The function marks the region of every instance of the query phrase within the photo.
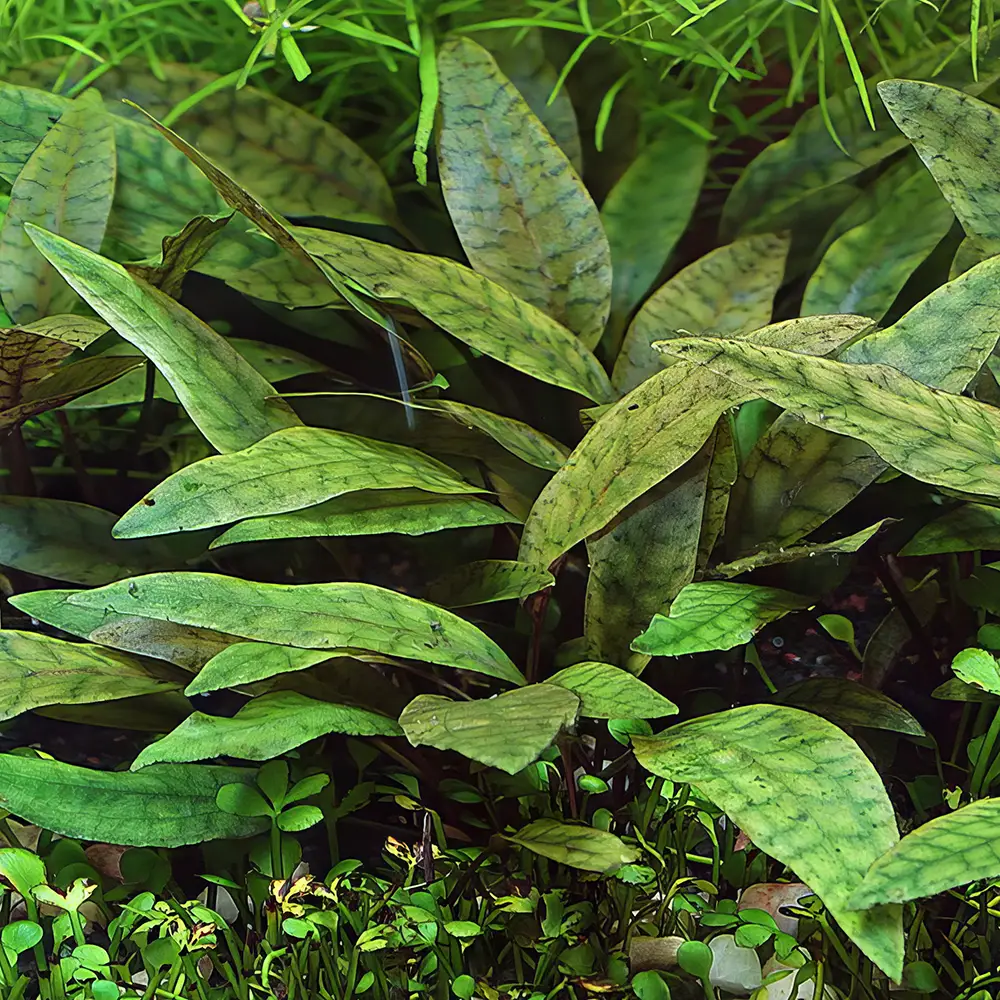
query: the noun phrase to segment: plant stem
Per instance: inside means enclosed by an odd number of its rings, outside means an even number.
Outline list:
[[[994,715],[987,733],[982,742],[970,783],[970,790],[972,795],[977,798],[983,796],[983,780],[985,776],[1000,734],[1000,707],[998,707]]]
[[[12,490],[15,495],[24,496],[35,496],[37,492],[28,452],[22,433],[21,427],[17,425],[11,429],[3,446],[3,450],[11,481]]]

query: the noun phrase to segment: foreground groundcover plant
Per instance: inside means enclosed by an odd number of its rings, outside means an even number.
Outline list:
[[[15,86],[1,88],[0,172],[12,185],[0,239],[0,296],[9,318],[0,363],[19,393],[3,404],[8,428],[57,405],[86,411],[159,398],[177,401],[205,441],[120,517],[91,505],[26,495],[0,497],[3,565],[76,586],[15,594],[13,607],[81,643],[31,630],[0,629],[2,717],[110,706],[128,698],[154,735],[124,771],[82,769],[31,751],[0,755],[0,794],[9,813],[69,838],[147,848],[247,839],[254,867],[270,880],[290,880],[302,850],[294,835],[351,811],[327,787],[347,742],[322,742],[322,762],[292,780],[281,755],[299,759],[332,733],[352,737],[353,754],[386,753],[427,783],[456,758],[428,754],[426,747],[464,757],[464,793],[486,798],[476,780],[544,795],[562,785],[568,815],[495,812],[477,826],[534,855],[605,878],[653,857],[647,838],[665,782],[687,785],[815,893],[840,929],[890,981],[904,977],[903,901],[1000,874],[991,790],[998,733],[980,745],[970,804],[902,838],[880,772],[845,727],[860,723],[923,739],[919,721],[875,688],[822,700],[809,692],[687,719],[654,735],[650,721],[677,715],[679,707],[641,677],[651,660],[746,649],[764,626],[815,606],[826,580],[808,570],[861,552],[896,515],[905,490],[967,512],[1000,507],[1000,396],[991,365],[1000,334],[994,146],[1000,112],[976,98],[992,62],[964,90],[900,78],[881,82],[878,129],[856,133],[857,159],[802,163],[829,135],[813,116],[746,170],[727,202],[722,223],[732,239],[649,292],[693,211],[708,157],[696,148],[651,210],[648,163],[636,162],[598,209],[567,157],[482,47],[459,38],[437,52],[442,110],[436,148],[442,198],[468,263],[288,220],[319,216],[403,228],[378,167],[332,127],[289,111],[290,121],[331,157],[340,188],[304,188],[301,162],[245,178],[240,153],[206,136],[201,150],[132,106],[112,115],[88,90],[72,102]],[[187,271],[206,273],[277,310],[321,310],[330,323],[352,324],[353,343],[405,372],[400,396],[322,388],[280,395],[272,383],[290,375],[335,376],[303,353],[221,335],[177,300]],[[356,579],[345,538],[478,530],[486,539],[412,593]],[[244,565],[246,551],[318,538],[327,557],[321,582],[292,582],[294,561]],[[588,550],[582,632],[558,644],[553,618],[578,544]],[[586,808],[633,759],[652,774],[640,816]],[[444,821],[429,809],[410,875],[447,845]],[[816,202],[840,210],[817,245],[798,246],[822,215]],[[195,711],[189,697],[228,696],[232,714]],[[800,316],[776,309],[776,295],[798,281]],[[842,515],[861,496],[871,519],[858,527]],[[22,440],[10,470],[31,485]],[[501,601],[522,602],[514,620],[488,613]],[[961,858],[929,877],[927,861],[956,853]],[[250,93],[250,106],[280,115],[275,100]],[[919,268],[942,279],[913,292]],[[847,94],[839,110],[856,118],[861,104]],[[157,187],[156,170],[172,177],[169,197]],[[779,193],[749,211],[761,186]],[[947,242],[956,218],[966,239]]]

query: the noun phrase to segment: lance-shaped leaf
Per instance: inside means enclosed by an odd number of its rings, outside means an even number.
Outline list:
[[[112,204],[115,185],[116,156],[114,130],[99,95],[85,93],[71,103],[33,151],[11,187],[11,199],[0,229],[0,297],[9,316],[23,324],[46,316],[69,311],[76,299],[50,262],[38,253],[24,227],[29,222],[96,251],[100,249]]]
[[[504,600],[524,598],[554,585],[555,579],[548,571],[533,564],[519,562],[515,560],[480,560],[458,567],[428,584],[426,596],[433,603],[448,607],[466,607]]]
[[[220,233],[234,216],[231,212],[212,216],[199,216],[186,224],[180,232],[163,237],[159,257],[146,261],[127,264],[126,268],[130,273],[174,298],[179,298],[185,277],[208,253]]]
[[[960,680],[995,695],[1000,695],[1000,665],[994,656],[980,648],[968,648],[958,653],[954,658],[951,665],[953,671]]]
[[[207,458],[179,470],[151,491],[121,518],[115,529],[115,537],[128,538],[183,531],[229,523],[245,518],[298,510],[358,489],[418,487],[429,492],[448,494],[477,493],[477,488],[462,480],[452,469],[414,449],[320,428],[298,427],[277,432],[241,451]]]
[[[427,745],[443,750],[453,750],[469,758],[514,774],[535,761],[563,729],[572,726],[576,719],[580,705],[580,699],[568,689],[547,684],[536,684],[514,690],[489,699],[459,702],[437,695],[419,695],[405,708],[398,721],[412,746]]]
[[[230,528],[211,543],[210,548],[245,542],[307,537],[344,536],[394,533],[416,535],[452,528],[483,526],[517,522],[517,518],[498,506],[473,497],[436,495],[415,489],[387,489],[383,490],[361,490],[299,511],[245,520]]]
[[[899,552],[904,556],[917,556],[1000,548],[1000,508],[982,504],[968,503],[959,506],[936,518],[918,531]]]
[[[856,909],[864,909],[881,904],[906,901],[931,896],[978,880],[996,878],[1000,871],[1000,798],[986,798],[969,804],[949,814],[935,818],[907,835],[873,863],[863,881],[850,898],[850,905]]]
[[[141,662],[99,647],[64,641],[35,633],[0,629],[0,719],[7,719],[41,706],[63,704],[67,705],[99,702],[175,689],[181,685],[154,675]]]
[[[774,696],[774,701],[813,712],[842,727],[857,726],[881,729],[919,737],[927,734],[913,715],[887,696],[862,684],[839,677],[812,677],[784,689]]]
[[[305,649],[259,642],[244,642],[234,643],[221,650],[207,661],[184,691],[189,696],[249,684],[285,673],[303,670],[329,659],[331,654],[326,650]]]
[[[555,320],[486,277],[454,261],[401,250],[348,235],[313,229],[295,228],[294,235],[309,252],[358,284],[366,293],[376,299],[403,300],[454,337],[481,352],[542,381],[573,390],[596,402],[608,402],[615,397],[603,368],[579,338]]]
[[[179,572],[144,576],[68,597],[76,606],[162,619],[261,641],[307,648],[351,647],[474,671],[519,684],[524,680],[504,652],[479,629],[450,612],[405,595],[368,584],[348,583],[290,585],[264,584],[213,574]]]
[[[632,321],[615,364],[612,380],[617,389],[625,393],[661,369],[665,360],[661,353],[653,349],[653,343],[676,335],[729,335],[757,330],[765,326],[771,317],[773,299],[782,281],[789,244],[788,238],[765,234],[746,238],[714,250],[677,273],[654,293]]]
[[[394,720],[361,708],[319,701],[291,691],[282,691],[263,695],[248,702],[231,719],[195,712],[170,733],[145,748],[132,764],[131,770],[136,771],[160,762],[191,762],[225,756],[241,760],[269,760],[312,740],[332,732],[344,733],[356,736],[399,736],[402,731]]]
[[[656,718],[677,714],[677,706],[632,674],[612,664],[594,661],[585,661],[563,669],[546,679],[545,683],[563,687],[575,693],[580,701],[579,714],[586,717],[611,719]]]
[[[0,758],[0,790],[6,810],[30,823],[59,834],[81,840],[124,845],[170,847],[251,836],[267,828],[267,819],[236,816],[221,811],[215,802],[219,789],[226,784],[252,784],[256,773],[253,769],[205,765],[167,764],[151,766],[138,773],[91,770],[48,759],[2,754]]]
[[[829,247],[807,284],[802,305],[803,315],[840,312],[857,313],[880,319],[890,307],[912,274],[950,230],[955,218],[950,207],[940,195],[932,177],[924,171],[913,175],[893,190],[892,195],[869,220],[847,231]]]
[[[192,627],[172,622],[132,615],[119,615],[102,611],[103,620],[89,631],[85,637],[99,644],[172,663],[187,670],[198,670],[202,665],[237,641],[237,637],[212,630]]]
[[[606,874],[612,873],[624,864],[629,864],[639,859],[639,850],[626,844],[620,838],[610,832],[582,825],[563,823],[554,819],[541,819],[530,824],[508,838],[513,842],[541,856],[562,864],[583,870]]]
[[[88,586],[99,586],[134,574],[181,565],[187,556],[196,556],[195,546],[188,546],[189,551],[157,542],[114,540],[111,531],[117,518],[111,512],[80,503],[42,498],[0,496],[0,564],[50,578]]]
[[[765,625],[793,611],[811,607],[809,599],[780,589],[732,582],[701,582],[687,585],[672,603],[669,616],[656,615],[645,632],[632,643],[633,650],[651,655],[675,656],[693,653],[729,649],[746,643]]]
[[[585,345],[595,347],[609,315],[611,287],[611,255],[596,206],[566,156],[486,49],[465,36],[447,41],[438,52],[441,125],[437,145],[442,194],[469,261],[475,269],[579,334]]]
[[[97,318],[68,314],[49,316],[19,327],[10,329],[7,333],[29,334],[61,342],[74,348],[85,348],[108,332],[108,326]]]
[[[704,136],[677,122],[669,121],[663,131],[645,145],[607,196],[601,208],[601,220],[610,243],[613,268],[612,324],[621,332],[628,317],[653,285],[687,226],[698,200],[708,163],[708,142]],[[616,355],[618,346],[617,342],[610,345]]]
[[[193,421],[213,446],[224,453],[246,447],[275,431],[301,424],[286,402],[275,398],[274,388],[221,336],[169,296],[129,275],[124,268],[84,248],[37,228],[28,228],[34,243],[75,289],[122,337],[139,348],[162,372]]]
[[[190,701],[176,690],[169,692],[118,699],[114,701],[79,705],[54,705],[35,709],[35,714],[47,718],[110,729],[125,729],[134,732],[149,733],[157,736],[169,731],[192,713],[193,707]]]
[[[683,338],[663,343],[663,349],[683,360],[696,361],[816,426],[864,441],[887,463],[918,480],[971,493],[1000,497],[1000,415],[991,407],[975,400],[934,390],[886,365],[846,364],[731,340]]]
[[[679,724],[654,737],[634,737],[635,755],[642,765],[663,778],[690,783],[722,809],[758,848],[790,867],[821,899],[848,936],[894,981],[901,977],[903,953],[901,909],[894,905],[857,914],[847,904],[871,864],[899,841],[893,809],[879,775],[864,753],[844,732],[822,718],[785,706],[751,705]]]

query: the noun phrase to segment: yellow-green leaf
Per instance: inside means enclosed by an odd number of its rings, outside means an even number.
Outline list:
[[[238,641],[227,646],[208,660],[184,691],[189,696],[249,684],[285,673],[303,670],[322,662],[330,657],[330,651],[305,649],[259,642]]]
[[[522,599],[554,585],[555,580],[548,571],[535,565],[511,560],[480,560],[460,566],[428,584],[426,596],[431,602],[447,607],[466,607],[510,599]]]
[[[919,530],[899,552],[904,556],[917,556],[1000,548],[1000,508],[981,504],[969,503],[961,505],[934,519]]]
[[[563,669],[546,679],[545,683],[563,687],[573,692],[580,700],[580,714],[586,717],[612,719],[641,719],[658,718],[678,714],[677,706],[631,673],[605,662],[585,661]]]
[[[607,831],[578,824],[568,824],[549,818],[537,820],[509,837],[511,841],[541,856],[562,864],[583,870],[606,874],[612,873],[624,864],[635,862],[639,859],[639,850],[626,844],[618,837]]]
[[[954,673],[962,681],[995,695],[1000,696],[1000,665],[995,657],[985,650],[978,648],[968,648],[958,653],[953,660],[951,666]]]
[[[863,684],[840,677],[812,677],[783,689],[774,697],[774,701],[813,712],[840,726],[858,726],[881,729],[919,737],[926,735],[925,730],[911,713],[884,694]]]

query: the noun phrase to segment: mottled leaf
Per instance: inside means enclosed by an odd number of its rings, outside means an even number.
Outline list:
[[[892,979],[898,981],[902,973],[903,939],[900,907],[877,908],[863,913],[851,912],[847,904],[871,864],[899,841],[894,812],[879,775],[864,753],[843,731],[819,717],[790,707],[750,705],[673,726],[658,736],[633,738],[637,760],[655,774],[670,780],[689,782],[722,809],[758,848],[790,867],[823,901],[832,915],[861,950]]]
[[[632,674],[611,664],[594,661],[585,661],[563,669],[546,679],[545,683],[563,687],[573,692],[580,700],[579,714],[590,718],[623,719],[639,719],[660,718],[678,713],[677,706]]]
[[[1000,872],[1000,798],[987,798],[971,803],[952,813],[935,818],[907,835],[874,862],[860,885],[850,897],[850,905],[856,909],[864,909],[881,904],[902,902],[935,895],[980,879],[995,879]]]
[[[578,697],[567,689],[547,684],[535,684],[504,693],[494,698],[471,701],[454,701],[438,695],[419,695],[404,710],[398,721],[412,746],[429,745],[441,750],[452,750],[469,758],[514,774],[535,761],[563,729],[574,725],[580,705]]]
[[[880,692],[853,681],[838,677],[811,677],[782,690],[774,697],[774,701],[813,712],[842,727],[854,725],[891,731],[919,737],[926,735],[924,729],[913,715],[897,703]]]
[[[329,651],[305,649],[259,642],[235,642],[215,654],[201,669],[184,691],[189,696],[249,684],[285,673],[303,670],[322,662],[330,657]]]
[[[129,652],[162,660],[195,672],[205,663],[237,641],[237,637],[211,630],[135,615],[121,615],[105,611],[101,613],[103,620],[87,632],[85,637],[96,643]],[[75,624],[86,625],[81,621]]]
[[[321,230],[295,228],[295,236],[309,252],[339,272],[345,274],[376,299],[403,300],[454,337],[481,352],[542,381],[573,390],[596,402],[609,402],[615,395],[597,359],[567,328],[482,275],[454,261],[401,250],[348,235]]]
[[[618,837],[606,831],[582,825],[563,823],[553,818],[537,820],[509,837],[511,841],[543,857],[574,868],[605,874],[612,873],[624,864],[629,864],[639,859],[639,850],[626,844]]]
[[[960,680],[1000,697],[1000,665],[994,656],[983,649],[969,648],[961,651],[954,658],[951,665],[953,671]]]
[[[442,192],[453,224],[473,268],[579,334],[585,345],[594,348],[602,335],[610,307],[612,257],[596,206],[568,159],[513,84],[500,71],[491,54],[468,37],[456,37],[443,44],[438,53],[441,127],[436,141]]]
[[[555,582],[554,577],[546,570],[535,565],[511,560],[488,560],[472,562],[458,567],[428,584],[426,596],[431,602],[447,607],[465,607],[511,599],[521,599],[553,586]]]
[[[175,689],[180,686],[151,673],[140,661],[96,646],[64,641],[35,633],[13,630],[0,630],[0,719],[10,719],[24,712],[46,705],[91,703]]]
[[[363,490],[336,498],[299,511],[244,520],[230,528],[211,543],[210,549],[243,542],[277,540],[288,538],[388,534],[417,535],[451,528],[474,527],[517,522],[516,518],[499,506],[468,496],[445,496],[414,489],[386,489],[382,490]]]
[[[788,238],[765,234],[746,238],[714,250],[677,273],[651,296],[632,321],[615,364],[612,381],[618,391],[627,392],[661,369],[667,359],[651,346],[654,342],[678,335],[710,335],[725,336],[754,331],[766,325],[771,317],[773,299],[782,281],[789,245]]]
[[[903,556],[917,556],[1000,548],[1000,508],[967,502],[930,521],[914,535],[899,552]]]
[[[223,337],[166,294],[130,276],[121,266],[43,230],[31,228],[32,240],[81,296],[124,338],[140,349],[166,377],[188,414],[212,445],[224,453],[246,447],[275,431],[301,423],[286,402],[275,398],[274,388],[253,369]]]
[[[51,374],[75,349],[73,345],[43,336],[22,328],[13,328],[0,331],[0,412],[14,408],[36,389],[39,382]]]
[[[2,754],[0,758],[0,800],[9,812],[45,829],[76,839],[129,846],[151,846],[170,847],[251,836],[264,830],[269,822],[263,818],[241,817],[222,812],[215,803],[218,791],[224,784],[251,784],[256,773],[253,769],[220,766],[163,764],[144,769],[141,773],[90,770],[49,759]]]
[[[83,349],[108,332],[108,326],[98,318],[68,314],[49,316],[17,328],[10,329],[7,333],[29,334],[58,341],[75,348]]]
[[[24,225],[29,222],[95,251],[100,249],[111,208],[115,185],[116,158],[114,128],[98,95],[85,93],[69,104],[56,123],[45,134],[24,165],[11,187],[11,199],[0,229],[0,295],[6,312],[18,323],[27,323],[49,315],[68,312],[77,299],[55,269],[33,246]]]
[[[995,705],[997,701],[996,697],[973,685],[964,682],[957,678],[952,678],[932,690],[932,697],[936,699],[963,702],[968,702],[982,704],[987,703]]]
[[[127,264],[126,268],[130,274],[161,290],[167,295],[179,299],[185,277],[208,253],[221,231],[233,217],[232,213],[210,216],[199,216],[187,223],[179,233],[163,237],[159,257],[147,261]]]
[[[240,451],[204,459],[176,472],[152,490],[120,519],[115,528],[115,537],[128,538],[184,531],[230,523],[245,518],[298,510],[359,489],[417,487],[433,493],[462,494],[479,491],[451,469],[417,450],[322,428],[298,427],[277,432]]]
[[[69,596],[69,602],[77,606],[163,619],[261,641],[307,648],[352,647],[474,671],[519,684],[524,680],[504,652],[477,628],[450,612],[405,595],[367,584],[349,583],[286,585],[257,583],[219,575],[181,572],[150,575]]]
[[[290,690],[262,695],[248,702],[231,719],[195,712],[164,737],[146,747],[132,764],[131,770],[136,771],[160,762],[190,762],[225,756],[240,760],[269,760],[312,740],[332,732],[344,733],[356,736],[397,736],[402,732],[394,720],[360,708],[318,701]]]
[[[809,599],[783,590],[755,585],[729,582],[702,582],[690,584],[680,591],[670,608],[669,616],[655,615],[645,632],[632,643],[634,650],[651,655],[675,656],[706,651],[725,650],[747,643],[765,625],[793,611],[811,607]]]

